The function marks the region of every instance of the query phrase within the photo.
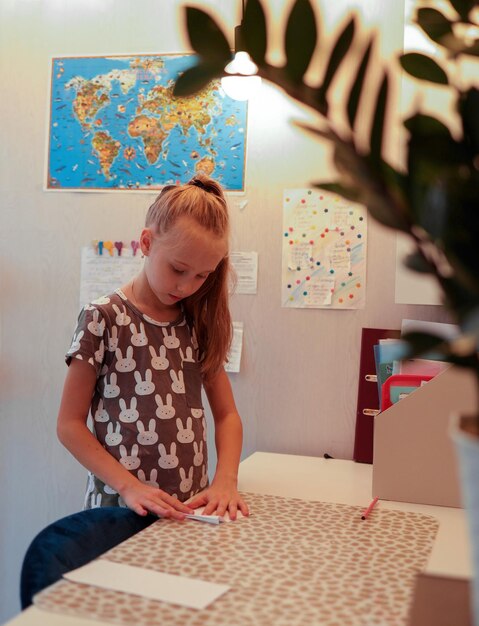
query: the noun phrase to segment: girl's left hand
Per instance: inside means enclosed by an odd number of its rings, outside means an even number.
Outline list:
[[[203,515],[209,515],[216,514],[223,517],[227,511],[231,520],[236,520],[238,509],[245,516],[249,516],[249,510],[247,504],[239,493],[235,484],[224,482],[220,480],[214,479],[211,485],[188,501],[187,506],[194,509],[204,506]]]

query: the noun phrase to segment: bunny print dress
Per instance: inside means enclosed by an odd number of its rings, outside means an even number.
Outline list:
[[[160,488],[184,501],[207,486],[206,426],[201,396],[202,380],[198,358],[198,347],[195,336],[183,313],[173,322],[158,322],[139,311],[119,289],[112,294],[101,298],[85,306],[79,316],[76,331],[66,357],[67,365],[74,359],[86,360],[95,368],[97,379],[90,411],[93,432],[104,448],[141,481]],[[85,501],[85,508],[104,506],[125,506],[118,494],[94,475],[90,473]]]

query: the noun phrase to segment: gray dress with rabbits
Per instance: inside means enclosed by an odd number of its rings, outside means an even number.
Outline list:
[[[160,488],[184,501],[207,486],[206,426],[201,396],[202,380],[198,358],[198,348],[195,337],[183,313],[173,322],[164,323],[156,321],[141,312],[118,290],[85,306],[79,315],[77,327],[66,357],[68,365],[73,358],[86,360],[95,368],[97,380],[90,410],[93,432],[104,448],[141,481]],[[96,476],[90,474],[85,499],[85,508],[104,506],[125,506],[118,494]]]

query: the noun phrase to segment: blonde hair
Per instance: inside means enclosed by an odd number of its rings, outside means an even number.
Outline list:
[[[230,268],[229,257],[225,256],[214,271],[208,277],[199,290],[184,300],[185,311],[190,323],[194,326],[198,341],[202,374],[206,380],[214,376],[225,363],[232,338],[232,325],[228,302],[229,298],[228,290],[229,286]],[[229,214],[225,196],[219,183],[204,175],[197,175],[184,185],[172,185],[165,187],[150,207],[147,213],[145,224],[146,228],[153,228],[157,234],[164,235],[173,227],[178,218],[186,216],[192,218],[200,225],[218,237],[229,239]]]

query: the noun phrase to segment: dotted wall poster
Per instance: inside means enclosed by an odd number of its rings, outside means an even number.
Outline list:
[[[284,191],[283,202],[282,292],[282,306],[296,308],[360,309],[365,307],[367,231],[367,212],[364,207],[346,200],[337,194],[315,189],[290,189]]]

